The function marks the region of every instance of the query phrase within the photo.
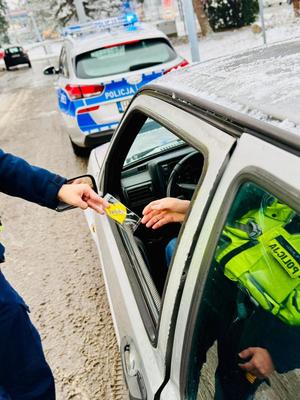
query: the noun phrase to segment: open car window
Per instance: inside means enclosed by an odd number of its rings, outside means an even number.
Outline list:
[[[198,313],[191,354],[187,390],[189,399],[210,399],[214,398],[243,399],[293,399],[298,397],[300,376],[300,215],[286,203],[256,184],[248,182],[241,186],[233,202],[214,254],[204,289]]]
[[[115,197],[119,199],[124,205],[138,216],[142,218],[144,208],[151,202],[167,196],[177,198],[190,200],[198,183],[204,167],[204,156],[201,152],[197,151],[170,129],[154,119],[148,117],[143,120],[140,127],[123,157],[124,161],[121,169],[119,191],[110,193]],[[129,258],[123,263],[132,282],[137,281],[138,285],[132,285],[136,299],[143,299],[139,303],[144,303],[140,306],[144,308],[146,303],[154,326],[157,327],[161,308],[161,300],[169,268],[170,258],[166,254],[169,243],[179,235],[182,224],[178,223],[169,223],[158,229],[152,229],[141,223],[135,231],[131,232],[121,227],[116,225],[122,240],[124,252]],[[145,319],[146,314],[143,310],[142,314]],[[145,325],[150,326],[148,320]],[[174,175],[174,170],[179,173]]]

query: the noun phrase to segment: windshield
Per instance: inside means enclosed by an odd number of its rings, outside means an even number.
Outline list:
[[[10,48],[6,50],[8,52],[6,53],[15,54],[21,52],[22,52],[22,48],[20,47],[12,47],[14,48]]]
[[[153,39],[136,40],[128,43],[96,49],[82,54],[76,57],[76,74],[78,78],[95,78],[127,72],[134,71],[168,62],[174,60],[177,56],[175,52],[168,42],[162,38],[155,38]]]
[[[167,129],[156,122],[148,118],[141,130],[135,139],[124,162],[124,167],[134,162],[142,160],[147,157],[154,154],[176,147],[185,143],[184,141],[180,139]]]

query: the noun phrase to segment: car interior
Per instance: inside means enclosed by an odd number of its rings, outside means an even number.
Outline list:
[[[115,187],[114,195],[132,211],[141,217],[145,206],[154,200],[166,197],[174,197],[191,200],[192,196],[204,169],[204,156],[187,143],[182,140],[171,131],[152,119],[142,121],[141,128],[135,138],[130,141],[131,145],[128,151],[128,141],[122,158],[123,162],[118,182]],[[171,223],[155,230],[140,224],[134,233],[134,239],[159,294],[162,294],[168,270],[165,254],[165,249],[170,240],[178,236],[181,227],[180,223]],[[118,143],[119,149],[124,147]],[[114,172],[117,167],[114,163]]]

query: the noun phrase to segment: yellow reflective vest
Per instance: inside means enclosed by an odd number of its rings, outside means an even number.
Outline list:
[[[232,225],[225,226],[223,234],[228,243],[226,247],[218,250],[216,259],[223,268],[225,276],[233,281],[237,281],[242,290],[246,291],[254,301],[267,311],[277,316],[287,324],[300,326],[300,233],[289,233],[285,227],[292,219],[295,214],[291,208],[275,201],[272,205],[262,209],[250,211]]]

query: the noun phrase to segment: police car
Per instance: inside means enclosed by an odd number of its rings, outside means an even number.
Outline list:
[[[139,22],[135,14],[129,13],[122,16],[69,27],[64,30],[65,38],[60,55],[58,72],[54,67],[49,67],[44,70],[45,74],[58,73],[57,90],[58,103],[64,119],[75,153],[79,153],[82,148],[91,147],[109,140],[126,109],[132,97],[141,86],[171,71],[185,66],[189,63],[177,54],[165,34],[153,27]]]

